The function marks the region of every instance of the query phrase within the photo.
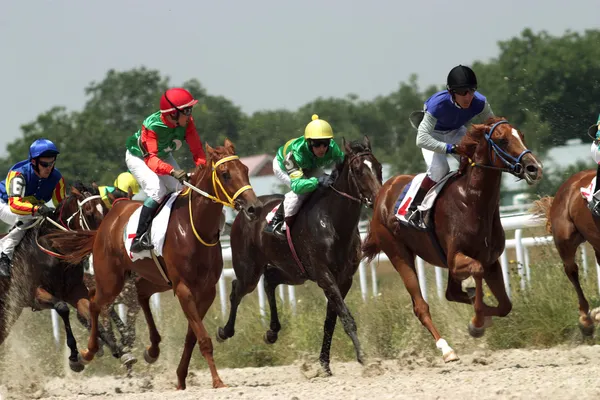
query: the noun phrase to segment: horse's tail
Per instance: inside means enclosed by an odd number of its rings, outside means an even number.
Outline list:
[[[549,218],[549,214],[554,198],[550,196],[545,196],[533,202],[533,207],[528,211],[536,217],[546,219],[546,231],[551,234],[552,232],[552,228],[551,223]]]
[[[361,251],[362,249],[362,259],[366,259],[367,263],[371,262],[375,257],[375,256],[381,252],[378,241],[372,231],[370,226],[368,233],[365,239],[362,244]]]
[[[76,231],[68,231],[51,233],[44,236],[50,243],[52,247],[62,255],[61,259],[72,264],[79,264],[88,255],[92,252],[97,232],[96,230],[80,230]]]

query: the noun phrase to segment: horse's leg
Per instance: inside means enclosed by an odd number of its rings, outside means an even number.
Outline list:
[[[450,301],[472,305],[472,298],[466,293],[462,289],[461,282],[453,277],[449,273],[446,291],[445,295],[447,300]]]
[[[56,311],[63,321],[65,327],[66,337],[66,343],[70,350],[69,363],[70,368],[75,372],[80,372],[84,369],[84,365],[78,362],[78,353],[76,340],[74,337],[70,323],[70,319],[69,317],[70,311],[68,306],[65,302],[58,299],[45,290],[38,287],[36,291],[35,301],[39,308],[51,308]]]
[[[198,342],[190,323],[188,323],[188,329],[184,344],[184,349],[177,369],[178,385],[178,390],[186,390],[186,381],[189,365],[195,344]],[[216,289],[214,286],[211,291],[210,289],[203,293],[203,297],[197,303],[197,308],[199,316],[203,319],[213,302],[216,295]]]
[[[470,322],[468,326],[469,333],[473,337],[479,337],[483,336],[486,326],[486,320],[485,313],[488,306],[486,306],[483,300],[483,282],[484,270],[482,264],[478,261],[458,251],[454,255],[451,273],[460,278],[464,278],[471,276],[474,278],[476,286],[475,291],[475,296],[473,304],[475,315]]]
[[[319,360],[325,374],[331,377],[332,373],[330,367],[330,350],[337,319],[337,315],[334,307],[332,303],[328,301],[325,321],[324,322],[324,333],[322,346]],[[339,285],[339,287],[342,298],[345,298],[352,285],[352,277],[346,281]]]
[[[160,354],[160,349],[159,345],[162,339],[156,327],[150,306],[150,296],[138,290],[138,302],[144,314],[148,326],[149,336],[151,344],[144,350],[144,358],[147,363],[154,363],[158,358]]]
[[[211,340],[205,328],[199,313],[195,299],[193,294],[188,286],[182,282],[179,282],[175,288],[175,293],[179,300],[183,310],[199,343],[200,350],[207,362],[211,373],[213,386],[215,388],[225,387],[225,386],[218,374],[214,361],[213,354],[213,348]]]
[[[493,263],[484,270],[484,280],[491,291],[498,301],[498,306],[492,307],[484,305],[484,310],[486,318],[493,316],[506,317],[512,309],[512,304],[510,299],[507,294],[503,278],[501,265],[498,260]],[[489,326],[491,320],[485,325]]]
[[[240,271],[244,271],[244,273],[236,274],[236,278],[232,282],[232,288],[230,296],[230,311],[228,320],[225,326],[218,328],[216,338],[218,342],[222,342],[227,339],[234,336],[235,332],[235,323],[237,315],[237,311],[242,298],[247,294],[252,292],[256,287],[260,279],[262,272],[262,268],[258,268],[256,264],[251,260],[239,260],[240,268],[235,268]],[[234,269],[237,263],[234,257]],[[247,276],[244,274],[250,274]]]
[[[278,333],[281,329],[281,325],[278,317],[278,313],[275,293],[276,287],[280,284],[281,280],[279,270],[272,268],[267,268],[264,273],[264,288],[266,296],[268,300],[270,311],[270,325],[264,336],[265,343],[270,344],[274,344],[278,338]]]
[[[390,232],[383,227],[378,230],[378,235],[380,247],[387,256],[394,267],[401,277],[405,286],[411,297],[413,305],[413,311],[422,324],[430,333],[433,337],[436,343],[436,347],[442,352],[444,362],[457,361],[458,357],[455,352],[442,337],[433,323],[429,310],[429,306],[422,296],[415,267],[415,255],[405,246],[397,242]]]

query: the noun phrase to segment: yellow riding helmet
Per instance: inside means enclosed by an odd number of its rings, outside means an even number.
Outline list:
[[[312,121],[306,126],[304,136],[305,139],[330,139],[334,137],[333,133],[332,128],[328,122],[324,120],[319,119],[318,115],[314,114],[312,117]]]
[[[133,194],[137,194],[141,190],[138,183],[130,172],[122,172],[115,180],[113,186],[125,192],[128,192],[128,189],[131,187]]]

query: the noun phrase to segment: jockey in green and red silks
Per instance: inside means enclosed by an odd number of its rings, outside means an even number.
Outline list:
[[[160,102],[160,110],[150,115],[143,121],[141,129],[127,139],[126,163],[129,170],[148,197],[144,202],[141,212],[136,237],[132,240],[131,252],[138,252],[154,248],[149,240],[141,240],[146,234],[155,210],[167,194],[181,189],[181,183],[188,178],[186,172],[180,168],[170,152],[180,149],[184,140],[188,144],[196,166],[206,164],[206,156],[192,117],[192,108],[198,101],[194,99],[190,92],[182,88],[174,88],[166,91],[162,96]]]

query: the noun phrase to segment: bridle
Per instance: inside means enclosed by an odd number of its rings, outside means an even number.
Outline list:
[[[363,195],[357,182],[357,179],[351,167],[353,162],[358,158],[373,154],[369,151],[364,151],[353,155],[348,162],[348,170],[349,168],[348,176],[349,182],[351,182],[356,189],[359,194],[359,197],[356,197],[344,192],[337,189],[333,186],[336,183],[334,182],[329,186],[334,192],[355,202],[371,207],[373,200]]]

